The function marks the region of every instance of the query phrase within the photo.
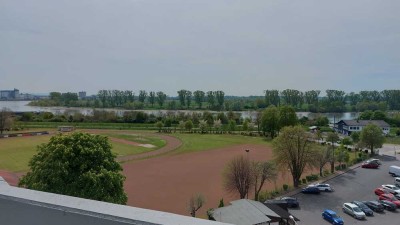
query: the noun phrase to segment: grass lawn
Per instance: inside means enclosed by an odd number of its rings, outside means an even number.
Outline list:
[[[40,144],[48,142],[51,136],[49,135],[42,135],[44,136],[22,137],[8,138],[4,138],[0,139],[0,169],[7,170],[15,172],[22,172],[28,170],[28,163],[31,158],[36,152],[36,146],[40,145]]]
[[[151,148],[154,150],[162,147],[166,145],[166,141],[155,136],[147,136],[142,134],[132,133],[104,133],[104,135],[111,137],[117,138],[139,143],[144,144],[150,144],[155,146],[155,148]]]
[[[271,144],[271,141],[267,141],[260,137],[254,137],[238,135],[220,134],[221,135],[215,134],[192,134],[178,133],[174,133],[170,135],[178,138],[182,141],[182,145],[176,150],[171,153],[173,154],[188,153],[192,152],[205,151],[213,149],[227,147],[236,145],[247,144],[257,144],[264,145],[268,148]]]
[[[400,145],[400,137],[386,137],[385,139],[385,143],[390,144],[395,144]]]

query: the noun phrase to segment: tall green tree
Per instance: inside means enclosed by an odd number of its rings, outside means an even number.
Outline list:
[[[208,91],[207,94],[207,101],[209,105],[209,108],[214,109],[215,107],[215,101],[216,103],[215,95],[213,91]]]
[[[111,146],[106,136],[94,135],[83,133],[74,133],[70,135],[64,135],[60,134],[52,137],[48,143],[39,146],[37,154],[33,156],[29,163],[31,170],[20,181],[19,185],[25,188],[54,193],[67,195],[84,198],[121,204],[126,204],[127,200],[127,196],[123,188],[123,184],[125,177],[121,174],[122,168],[120,164],[115,161],[116,156],[111,151]]]
[[[371,155],[375,155],[374,149],[382,147],[384,140],[382,129],[378,126],[374,124],[369,124],[363,128],[360,135],[360,141],[361,145],[370,149],[371,151]]]
[[[1,134],[5,131],[3,130],[7,130],[11,128],[13,122],[12,117],[12,112],[7,108],[2,108],[0,112],[0,134]]]
[[[298,122],[297,116],[294,108],[291,106],[284,105],[284,106],[279,107],[279,127],[281,128],[287,126],[295,126]]]
[[[139,102],[143,103],[143,105],[147,97],[147,92],[144,90],[140,90],[139,93],[139,97],[138,95],[139,101]]]
[[[299,186],[300,177],[303,173],[306,166],[310,166],[313,165],[315,152],[310,144],[309,140],[309,136],[302,127],[298,126],[293,127],[285,127],[274,141],[273,144],[273,152],[275,160],[278,166],[282,168],[289,169],[292,176],[294,188]]]
[[[331,173],[333,173],[335,168],[334,167],[335,162],[335,158],[334,154],[335,152],[334,148],[335,150],[335,145],[336,143],[339,139],[339,137],[337,133],[331,132],[333,133],[328,133],[326,140],[326,141],[331,143],[332,148],[331,167]]]
[[[163,108],[163,105],[165,101],[167,96],[162,91],[158,91],[160,92],[157,92],[157,101],[161,108],[162,106]]]
[[[149,99],[148,97],[149,102],[151,105],[153,107],[156,100],[156,93],[154,91],[150,91],[149,94]]]
[[[186,95],[187,91],[183,89],[178,91],[177,90],[179,100],[180,102],[181,107],[184,107],[185,105],[185,103]]]
[[[270,138],[275,138],[275,137],[279,131],[280,128],[279,123],[279,112],[278,108],[273,105],[272,105],[267,108],[267,109],[263,111],[261,121],[261,130],[263,131],[264,135],[267,133],[272,137]]]
[[[264,91],[265,95],[265,103],[267,107],[271,105],[278,106],[280,105],[280,100],[279,91],[277,90],[266,90]]]
[[[225,97],[224,99],[225,93],[222,91],[216,91],[215,94],[216,99],[218,104],[219,110],[222,110],[224,105],[224,101]]]
[[[192,98],[192,92],[190,91],[186,91],[186,95],[185,96],[187,108],[189,109],[191,104]]]
[[[200,109],[202,108],[202,103],[204,102],[205,94],[203,91],[198,90],[193,93],[194,95],[194,100],[196,104],[197,104]]]
[[[316,149],[314,157],[314,161],[313,165],[317,168],[319,169],[320,175],[321,176],[323,176],[323,169],[327,163],[332,161],[332,149],[328,147],[324,147],[316,146],[315,149]]]

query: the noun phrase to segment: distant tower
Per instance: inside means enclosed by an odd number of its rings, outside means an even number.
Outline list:
[[[20,95],[19,90],[14,88],[12,96],[14,99],[19,99],[20,97]]]

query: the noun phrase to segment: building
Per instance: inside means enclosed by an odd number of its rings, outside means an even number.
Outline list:
[[[18,100],[20,97],[19,90],[14,88],[14,90],[0,90],[0,99],[3,100]]]
[[[213,214],[213,218],[217,221],[227,223],[231,223],[237,225],[268,225],[275,224],[280,225],[295,224],[295,221],[300,221],[295,217],[293,216],[285,209],[276,204],[263,203],[247,199],[241,199],[234,201],[230,202],[231,205],[219,208],[214,209]]]
[[[86,92],[84,91],[80,91],[82,92],[78,92],[78,95],[79,99],[85,99],[86,97]]]
[[[127,206],[97,201],[56,194],[32,190],[10,186],[0,176],[0,224],[15,225],[27,224],[32,225],[54,224],[61,225],[81,224],[90,225],[165,225],[233,225],[228,224],[169,213]]]
[[[374,124],[378,126],[382,129],[383,134],[387,135],[390,131],[390,125],[384,121],[382,120],[342,120],[335,124],[335,130],[340,133],[346,135],[351,135],[352,132],[361,132],[363,128],[369,124]]]

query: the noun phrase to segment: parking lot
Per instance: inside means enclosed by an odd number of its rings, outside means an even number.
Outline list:
[[[387,225],[400,224],[400,208],[393,212],[387,211],[383,213],[374,213],[374,216],[369,217],[365,220],[357,220],[347,214],[342,212],[342,207],[343,203],[358,200],[364,201],[369,200],[376,200],[378,199],[373,190],[383,184],[394,184],[394,178],[388,174],[388,167],[391,165],[395,165],[400,166],[400,161],[393,161],[392,159],[380,158],[382,162],[380,169],[369,169],[357,168],[334,178],[326,182],[330,184],[334,187],[335,191],[331,193],[322,193],[318,195],[298,193],[292,197],[297,197],[300,203],[300,208],[291,210],[290,211],[293,215],[300,219],[299,225],[312,225],[329,224],[328,221],[323,220],[321,215],[324,209],[331,209],[337,212],[339,216],[344,219],[344,224],[383,225]]]

